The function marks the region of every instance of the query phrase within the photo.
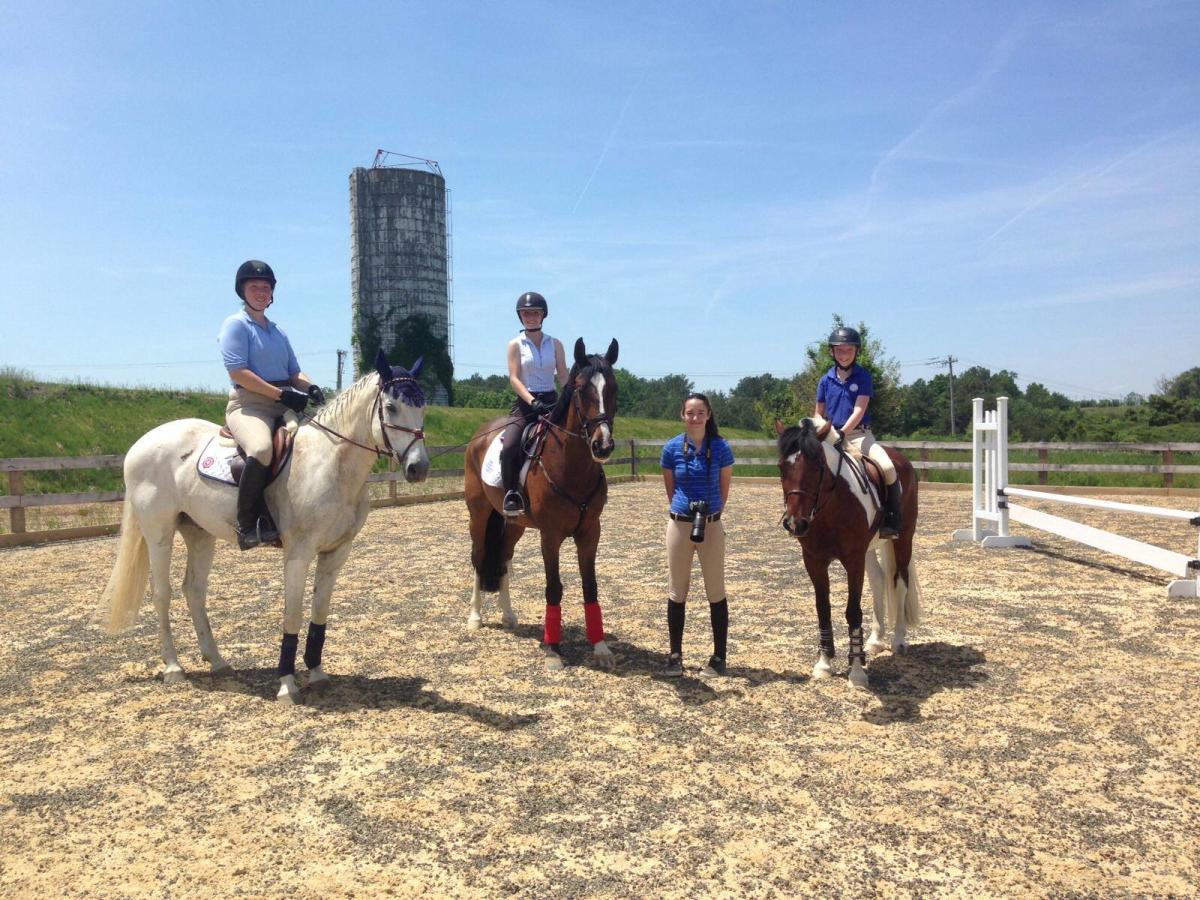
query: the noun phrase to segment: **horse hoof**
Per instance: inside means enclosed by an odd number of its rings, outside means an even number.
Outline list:
[[[895,655],[907,655],[909,647],[908,642],[899,642],[892,645],[892,650]]]
[[[502,626],[505,630],[512,631],[516,629],[518,622],[517,617],[515,615],[508,615],[502,616],[501,621]]]
[[[163,680],[165,684],[180,684],[185,682],[185,674],[181,667],[176,666],[174,667],[165,669],[163,673]]]
[[[616,664],[616,659],[613,653],[607,648],[602,649],[597,648],[594,653],[594,658],[599,667],[605,671],[611,671],[615,670]]]
[[[550,650],[545,650],[545,659],[547,671],[556,672],[564,670],[566,666],[565,662],[560,654]]]
[[[472,614],[467,621],[467,630],[470,632],[478,631],[481,627],[482,622],[479,616]]]
[[[211,675],[221,677],[229,676],[233,674],[233,668],[229,663],[222,660],[219,664],[212,666],[211,671]]]
[[[299,703],[299,696],[300,692],[297,686],[293,675],[289,675],[281,678],[281,683],[277,697],[278,702],[285,705],[294,705]]]
[[[323,671],[319,666],[309,669],[309,675],[308,684],[311,689],[321,689],[327,686],[330,682],[330,676]]]
[[[850,671],[848,678],[851,685],[854,689],[866,690],[869,685],[869,680],[865,670],[856,667]]]
[[[866,643],[865,648],[866,652],[871,655],[876,655],[888,649],[887,643],[881,640],[874,638],[870,638]]]
[[[831,666],[827,663],[819,662],[813,668],[811,676],[813,680],[821,680],[829,678],[834,674]]]

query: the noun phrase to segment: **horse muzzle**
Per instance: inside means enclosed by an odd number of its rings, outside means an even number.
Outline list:
[[[615,448],[615,442],[607,425],[599,427],[589,442],[589,448],[593,459],[599,462],[604,462],[612,456]]]
[[[410,483],[418,483],[427,480],[430,468],[430,461],[422,446],[421,452],[411,452],[407,454],[405,459],[400,461],[403,466],[405,480]]]
[[[789,514],[785,513],[781,520],[781,526],[790,534],[798,538],[803,537],[807,532],[811,523],[808,518],[798,518]]]

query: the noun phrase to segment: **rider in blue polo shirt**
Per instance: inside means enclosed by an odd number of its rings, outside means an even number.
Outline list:
[[[684,400],[680,413],[687,430],[665,444],[661,456],[665,490],[670,503],[666,534],[666,544],[669,572],[668,628],[670,649],[664,673],[668,677],[682,676],[682,641],[693,556],[699,556],[710,611],[714,653],[700,675],[710,677],[724,675],[726,671],[728,616],[724,579],[725,533],[720,517],[728,499],[734,458],[728,443],[720,436],[708,397],[699,393],[691,393]],[[697,541],[696,527],[702,523],[704,528]]]
[[[874,393],[870,372],[855,362],[862,340],[857,330],[845,326],[836,328],[831,334],[828,343],[835,364],[818,382],[815,414],[826,419],[841,432],[840,440],[877,463],[883,474],[886,490],[883,519],[879,533],[883,538],[896,538],[902,526],[900,489],[894,465],[882,446],[876,443],[870,431],[871,415],[867,407]]]
[[[242,550],[276,542],[280,536],[262,515],[264,494],[273,453],[272,440],[274,423],[288,409],[302,413],[310,399],[319,405],[325,401],[322,391],[301,370],[286,334],[264,314],[272,303],[276,280],[270,265],[258,260],[248,260],[238,268],[235,278],[235,292],[242,301],[242,310],[224,319],[218,337],[222,359],[232,384],[226,409],[226,424],[247,458],[240,481],[237,505],[237,543]]]

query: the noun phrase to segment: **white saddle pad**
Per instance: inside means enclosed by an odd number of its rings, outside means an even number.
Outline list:
[[[490,442],[481,467],[481,476],[484,483],[489,486],[500,489],[503,485],[500,457],[503,446],[503,430]],[[530,461],[526,459],[521,468],[518,483],[523,485],[528,472]]]
[[[197,471],[202,477],[232,486],[236,484],[233,479],[230,467],[231,462],[238,457],[236,446],[218,437],[211,437],[207,441],[200,453],[197,462]]]

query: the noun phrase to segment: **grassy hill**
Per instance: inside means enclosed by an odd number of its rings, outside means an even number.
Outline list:
[[[123,454],[143,433],[168,420],[193,417],[222,422],[226,400],[223,394],[165,389],[124,388],[86,384],[58,384],[33,381],[18,374],[0,372],[0,458]],[[500,410],[435,407],[429,407],[425,421],[428,447],[465,444],[480,425],[504,413]],[[119,471],[81,470],[61,473],[28,473],[24,481],[28,492],[119,490],[121,480]],[[619,440],[668,438],[682,431],[681,422],[618,417],[615,429]],[[436,468],[462,468],[462,452],[449,452],[432,459]],[[759,438],[765,436],[740,429],[728,429],[728,437]]]

